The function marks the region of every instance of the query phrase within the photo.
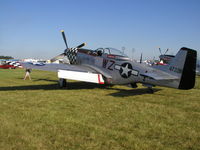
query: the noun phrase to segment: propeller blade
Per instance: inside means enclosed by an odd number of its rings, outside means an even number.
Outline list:
[[[159,48],[159,51],[162,56],[161,48]]]
[[[75,48],[80,48],[86,45],[86,43],[83,43],[78,46]]]
[[[67,54],[63,53],[61,54],[57,56],[56,56],[49,61],[54,62],[59,59],[63,59],[66,55]]]
[[[64,41],[67,49],[68,49],[68,46],[66,38],[64,31],[65,30],[61,30],[61,31],[63,38]]]
[[[168,51],[170,49],[167,49],[164,54],[165,55]]]

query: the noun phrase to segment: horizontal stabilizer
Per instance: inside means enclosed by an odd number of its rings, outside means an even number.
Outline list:
[[[164,72],[160,72],[156,73],[149,73],[139,74],[142,76],[156,80],[171,80],[178,79],[178,77],[174,76]]]

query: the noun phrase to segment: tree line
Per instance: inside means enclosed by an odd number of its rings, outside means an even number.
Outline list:
[[[15,59],[11,56],[0,56],[0,59]]]

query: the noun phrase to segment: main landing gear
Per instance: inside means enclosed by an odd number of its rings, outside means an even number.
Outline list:
[[[67,86],[67,82],[66,79],[60,78],[59,77],[58,83],[60,88],[63,88]]]
[[[137,88],[138,87],[136,83],[132,83],[130,84],[132,88]]]
[[[152,87],[148,87],[148,91],[151,95],[152,93],[153,95],[154,91]]]

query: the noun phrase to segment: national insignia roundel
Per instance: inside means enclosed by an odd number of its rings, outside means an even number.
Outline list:
[[[123,63],[121,66],[120,71],[119,69],[120,75],[124,78],[129,78],[131,75],[132,69],[133,69],[131,64],[129,63]]]

